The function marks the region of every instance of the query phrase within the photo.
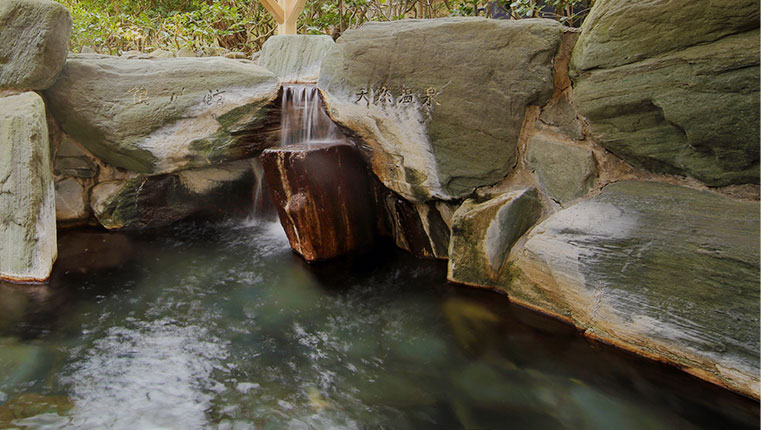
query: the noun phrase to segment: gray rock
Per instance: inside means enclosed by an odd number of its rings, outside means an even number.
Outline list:
[[[102,182],[93,187],[90,193],[90,204],[95,217],[102,226],[108,229],[138,229],[164,226],[180,220],[193,217],[206,218],[216,218],[230,216],[242,217],[248,214],[253,204],[254,173],[250,159],[203,168],[187,170],[178,173],[152,176],[139,175],[128,180],[115,180]]]
[[[86,154],[68,135],[64,134],[60,144],[56,151],[54,163],[54,174],[67,177],[88,178],[92,178],[96,176],[98,172],[98,167],[89,155]]]
[[[577,117],[576,112],[569,99],[569,93],[565,93],[552,104],[543,109],[540,115],[540,126],[545,125],[557,133],[563,134],[575,140],[582,140],[584,137],[581,123]]]
[[[9,88],[42,90],[52,85],[63,66],[68,52],[68,42],[72,24],[71,16],[66,8],[57,2],[46,0],[3,0],[0,4],[0,63],[0,89]]]
[[[537,134],[529,138],[528,149],[526,155],[527,164],[535,171],[541,189],[559,203],[563,204],[585,195],[593,184],[597,174],[597,169],[592,151],[581,147],[568,145],[547,135]]]
[[[178,50],[175,54],[176,57],[181,58],[191,58],[196,57],[196,53],[189,47],[188,46],[184,46]]]
[[[750,0],[736,0],[712,4],[682,0],[675,1],[631,2],[624,0],[608,0],[595,3],[572,57],[575,102],[580,111],[589,121],[589,130],[594,138],[607,149],[635,166],[657,172],[692,176],[711,186],[759,182],[759,10],[757,2]]]
[[[324,60],[318,85],[323,92],[331,117],[364,140],[373,171],[386,186],[411,201],[420,202],[432,199],[450,200],[466,196],[477,187],[492,184],[505,177],[516,164],[518,138],[528,105],[544,105],[553,93],[553,59],[558,49],[563,31],[562,26],[550,20],[491,20],[480,18],[448,18],[364,24],[360,29],[345,32]]]
[[[0,98],[0,278],[13,281],[30,282],[44,281],[49,277],[56,255],[55,196],[52,176],[50,172],[50,146],[48,142],[48,131],[45,119],[45,105],[40,96],[31,92]]]
[[[566,319],[596,338],[650,357],[676,364],[695,375],[757,398],[759,394],[759,203],[733,200],[716,194],[672,185],[644,182],[621,182],[610,185],[598,196],[555,213],[532,230],[522,248],[513,251],[510,260],[510,281],[502,284],[511,299]]]
[[[56,241],[55,206],[54,186],[51,173],[48,135],[44,102],[40,96],[31,91],[22,94],[0,97],[0,278],[20,282],[40,282],[48,279],[57,254]]]
[[[448,279],[452,281],[471,285],[492,286],[501,285],[506,274],[504,268],[509,252],[515,243],[541,216],[542,206],[535,188],[515,190],[495,197],[484,202],[479,202],[472,199],[467,200],[455,211],[452,221],[452,231],[449,250]]]
[[[86,223],[89,217],[89,206],[86,200],[87,196],[82,185],[73,178],[67,178],[55,184],[55,201],[56,219],[58,224],[68,226]]]
[[[254,156],[264,148],[277,143],[277,136],[267,131],[275,120],[269,116],[272,101],[276,97],[279,86],[277,78],[263,68],[223,58],[132,59],[90,54],[70,56],[55,85],[45,93],[52,112],[64,130],[93,154],[109,164],[139,173],[156,174]]]
[[[269,38],[261,48],[258,64],[266,68],[278,76],[283,82],[316,82],[319,78],[321,65],[324,57],[335,44],[332,38],[326,35],[277,35]]]

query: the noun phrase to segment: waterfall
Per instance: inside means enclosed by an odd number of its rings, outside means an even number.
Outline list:
[[[342,139],[342,133],[326,113],[318,90],[315,85],[283,85],[281,112],[281,146],[296,144],[305,144],[309,145],[316,144],[334,142]]]

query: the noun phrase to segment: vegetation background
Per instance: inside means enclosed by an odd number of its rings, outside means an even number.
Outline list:
[[[73,16],[74,26],[70,47],[73,52],[91,51],[116,55],[126,51],[151,52],[155,50],[178,51],[184,47],[211,55],[217,55],[235,51],[250,54],[257,51],[269,36],[275,33],[276,23],[258,0],[56,0],[69,8]],[[368,21],[387,21],[408,18],[432,18],[448,16],[488,16],[519,19],[529,17],[542,17],[556,19],[568,25],[578,26],[595,0],[308,0],[298,22],[298,32],[305,34],[329,34],[336,37],[346,29],[355,28]]]

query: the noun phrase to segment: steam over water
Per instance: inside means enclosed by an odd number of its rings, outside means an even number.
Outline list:
[[[639,359],[582,338],[572,328],[517,307],[496,293],[446,285],[442,262],[415,259],[389,246],[362,258],[316,265],[305,264],[291,252],[279,225],[259,222],[250,225],[178,226],[167,232],[128,236],[119,233],[63,232],[60,257],[51,286],[37,289],[0,284],[0,428],[91,429],[429,429],[446,428],[623,429],[755,428],[758,423],[758,404],[699,381],[673,369]]]

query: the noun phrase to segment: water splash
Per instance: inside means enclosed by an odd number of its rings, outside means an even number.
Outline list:
[[[334,142],[343,138],[341,132],[325,111],[324,106],[317,87],[313,85],[283,85],[281,128],[281,146],[296,144],[317,144]]]

